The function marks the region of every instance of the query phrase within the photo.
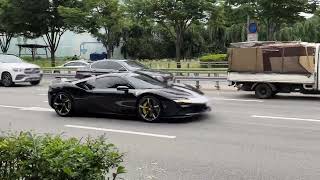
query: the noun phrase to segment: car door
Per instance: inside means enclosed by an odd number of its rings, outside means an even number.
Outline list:
[[[129,84],[123,79],[119,77],[112,76],[97,78],[94,83],[95,88],[90,91],[91,95],[89,101],[91,111],[98,113],[103,113],[110,114],[108,113],[121,114],[129,114],[134,111],[134,107],[132,102],[135,102],[135,97],[133,91],[134,90],[130,88],[128,92],[116,90],[118,86],[128,86],[131,88]]]
[[[99,75],[115,72],[120,72],[118,71],[124,68],[124,67],[117,62],[111,61],[99,61],[101,62],[97,62],[91,65],[92,73],[95,75]]]

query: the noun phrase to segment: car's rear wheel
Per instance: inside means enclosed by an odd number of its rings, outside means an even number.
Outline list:
[[[56,112],[59,116],[65,117],[70,116],[73,114],[73,103],[72,99],[70,95],[64,92],[59,92],[53,99],[53,107]]]
[[[3,86],[8,87],[12,86],[14,83],[13,83],[11,74],[7,72],[5,72],[2,74],[1,81],[3,85]]]
[[[159,121],[161,116],[162,110],[161,104],[159,100],[156,97],[152,96],[145,96],[141,98],[138,103],[138,114],[141,119],[148,122],[155,122]]]
[[[40,79],[39,81],[31,81],[30,84],[34,86],[37,85],[41,84],[40,83]]]

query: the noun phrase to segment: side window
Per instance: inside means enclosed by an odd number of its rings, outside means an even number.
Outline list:
[[[97,62],[92,65],[92,68],[97,69],[106,69],[115,70],[119,70],[123,68],[123,66],[116,62],[113,62],[104,61],[100,62]]]
[[[123,69],[123,66],[116,62],[108,62],[108,69],[118,70]]]
[[[118,77],[105,77],[97,79],[95,81],[95,88],[99,89],[116,88],[119,86],[128,86],[130,87],[128,83],[124,80]]]
[[[101,61],[99,62],[100,61],[93,63],[91,67],[95,69],[108,69],[107,62],[105,61]]]

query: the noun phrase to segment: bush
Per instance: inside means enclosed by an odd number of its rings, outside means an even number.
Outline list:
[[[64,140],[61,136],[53,136],[49,135],[41,136],[35,135],[31,133],[21,133],[19,134],[10,134],[4,137],[0,138],[0,179],[13,180],[19,179],[22,180],[39,180],[46,179],[51,180],[55,179],[64,180],[89,180],[116,179],[118,174],[124,173],[124,168],[120,165],[123,161],[123,155],[118,152],[114,145],[106,143],[105,138],[101,137],[96,139],[88,138],[83,142],[79,141],[78,139],[72,138]]]
[[[222,61],[226,61],[227,59],[227,54],[210,54],[200,57],[200,61],[203,62],[213,62]]]

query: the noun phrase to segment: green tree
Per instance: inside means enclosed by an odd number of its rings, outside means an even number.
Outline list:
[[[46,44],[48,45],[51,56],[51,65],[55,67],[55,55],[60,43],[61,38],[66,31],[74,29],[74,25],[66,23],[63,17],[59,14],[58,9],[59,6],[70,7],[76,7],[81,5],[81,1],[73,0],[11,0],[13,5],[14,13],[16,17],[14,23],[21,28],[21,34],[29,38],[33,38],[42,37]]]
[[[90,33],[103,43],[106,48],[108,57],[109,58],[112,56],[114,48],[118,46],[122,33],[122,28],[123,10],[122,10],[118,0],[82,0],[83,5],[81,8],[60,6],[59,11],[60,13],[68,24],[74,24],[78,31],[86,31]]]
[[[46,26],[42,21],[46,11],[48,9],[47,2],[43,0],[36,1],[22,0],[0,0],[0,31],[1,37],[0,42],[0,46],[3,53],[7,53],[10,46],[10,42],[15,35],[24,35],[30,37],[37,37],[42,35],[46,28]]]
[[[191,25],[199,22],[209,18],[210,14],[214,9],[215,5],[215,0],[127,0],[126,4],[132,16],[141,18],[146,17],[150,18],[152,21],[160,25],[167,30],[168,33],[172,36],[175,41],[176,57],[177,61],[180,61],[181,57],[181,50],[183,45],[184,39],[184,35],[190,27]]]
[[[302,12],[311,12],[315,7],[310,5],[308,0],[280,0],[282,1],[276,0],[226,0],[227,4],[231,5],[234,7],[247,9],[247,15],[260,21],[260,23],[264,24],[266,29],[267,35],[267,40],[274,40],[274,33],[280,29],[282,23],[292,24],[304,18],[299,14]]]
[[[0,45],[1,51],[6,54],[10,46],[11,40],[16,33],[17,33],[15,27],[14,27],[12,22],[14,18],[14,17],[11,11],[10,5],[10,1],[8,0],[1,0],[0,3]]]

